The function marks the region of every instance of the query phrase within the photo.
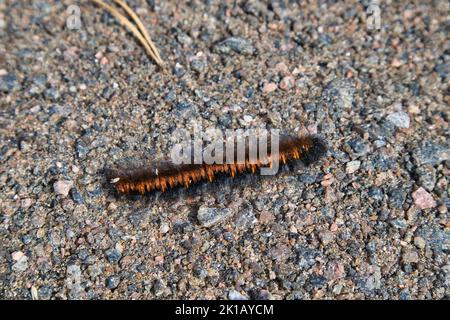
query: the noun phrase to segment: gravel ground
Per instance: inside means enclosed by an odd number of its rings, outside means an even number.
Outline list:
[[[66,27],[67,7],[79,1],[5,1],[0,1],[0,165],[0,297],[6,299],[177,299],[440,299],[449,298],[450,268],[448,257],[450,248],[448,175],[450,167],[448,132],[450,51],[448,1],[381,1],[381,30],[370,30],[365,14],[370,1],[313,1],[299,5],[291,1],[238,1],[227,4],[214,0],[196,1],[175,5],[175,1],[127,1],[144,21],[170,72],[164,74],[146,55],[144,48],[111,16],[87,1],[81,2],[81,28],[73,31]],[[278,128],[292,132],[317,132],[327,139],[330,149],[326,158],[311,167],[289,166],[273,178],[230,179],[188,191],[183,190],[163,195],[119,197],[107,185],[101,169],[118,161],[168,155],[171,147],[170,135],[177,128],[188,128],[194,118],[206,128]]]

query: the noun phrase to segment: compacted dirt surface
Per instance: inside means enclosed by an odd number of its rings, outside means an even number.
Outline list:
[[[448,299],[450,280],[450,238],[448,214],[450,157],[448,136],[450,51],[448,1],[380,1],[379,6],[369,1],[262,1],[126,1],[143,20],[165,63],[165,72],[150,59],[141,44],[109,14],[89,1],[5,1],[0,3],[0,297],[6,299]],[[206,128],[233,129],[274,128],[295,134],[316,133],[327,141],[329,151],[323,159],[308,167],[298,164],[285,167],[274,177],[247,176],[241,179],[224,178],[189,190],[174,190],[161,194],[118,196],[105,178],[103,169],[125,160],[132,163],[168,155],[173,144],[171,136],[175,129],[191,129],[194,122]],[[79,7],[80,24],[73,29],[79,10],[67,10],[71,4]]]

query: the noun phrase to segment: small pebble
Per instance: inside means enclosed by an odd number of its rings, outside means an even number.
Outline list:
[[[21,200],[21,208],[25,209],[29,208],[32,204],[32,199],[28,198],[26,198]]]
[[[289,69],[285,63],[281,62],[280,62],[275,65],[275,71],[281,74],[282,75],[288,75],[289,73]]]
[[[319,236],[323,245],[326,245],[330,243],[334,240],[334,234],[331,232],[327,230],[320,232]]]
[[[166,234],[170,229],[169,224],[165,223],[162,223],[160,227],[160,230],[161,234]]]
[[[120,251],[115,248],[111,248],[106,251],[105,254],[109,262],[114,264],[119,262],[119,261],[122,257],[122,255]]]
[[[426,243],[424,239],[422,237],[418,236],[414,238],[414,243],[416,247],[420,249],[424,249],[426,245]]]
[[[225,54],[229,54],[233,52],[244,55],[249,55],[253,54],[255,50],[251,43],[247,40],[242,38],[236,37],[230,37],[215,45],[214,50],[216,53]]]
[[[275,83],[271,82],[267,83],[266,83],[263,88],[263,92],[266,93],[270,93],[276,90],[277,89],[277,85]]]
[[[120,283],[120,277],[116,276],[111,276],[106,279],[106,287],[111,290],[117,288]]]
[[[69,180],[59,180],[53,184],[53,186],[55,193],[64,197],[66,197],[73,186],[73,182]]]
[[[389,121],[397,127],[400,128],[404,129],[409,128],[410,124],[410,119],[408,114],[402,111],[400,111],[391,114],[387,116],[387,120]]]
[[[281,81],[279,85],[280,89],[287,91],[293,88],[295,83],[295,79],[291,76],[285,76]]]
[[[401,60],[395,58],[395,59],[392,60],[391,65],[392,67],[397,68],[401,66],[403,64]]]
[[[419,261],[419,257],[418,253],[414,250],[413,249],[410,249],[406,250],[402,257],[403,263],[416,263]]]
[[[244,115],[243,120],[248,123],[251,123],[249,122],[253,121],[253,117],[249,115]]]
[[[352,174],[353,173],[359,169],[361,164],[361,161],[351,161],[347,163],[346,167],[346,171],[348,174]]]
[[[28,258],[24,253],[20,251],[17,251],[12,253],[12,258],[15,262],[16,261],[12,266],[12,270],[16,272],[21,272],[25,271],[28,267]]]
[[[18,261],[23,257],[25,256],[23,252],[19,251],[15,251],[17,252],[13,252],[11,255],[12,259],[16,261]]]
[[[203,59],[195,59],[191,61],[190,65],[193,70],[199,73],[200,73],[206,70],[207,65],[206,61]]]
[[[72,172],[74,173],[78,173],[80,170],[76,165],[72,165],[71,168]]]
[[[223,221],[230,217],[232,213],[230,209],[224,208],[215,208],[211,207],[201,206],[198,211],[197,213],[197,217],[201,225],[205,227],[210,227]]]
[[[16,75],[9,73],[0,78],[0,92],[4,92],[8,93],[17,91],[21,89],[21,86],[18,79]]]
[[[434,208],[436,205],[436,203],[431,194],[426,191],[423,187],[420,187],[420,188],[413,192],[412,195],[415,205],[422,209]]]
[[[243,295],[239,292],[235,290],[231,290],[230,292],[229,290],[228,296],[229,300],[248,300],[248,297],[247,297]]]

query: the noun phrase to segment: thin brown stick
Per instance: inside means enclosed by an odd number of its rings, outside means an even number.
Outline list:
[[[163,62],[160,57],[155,54],[149,44],[143,36],[135,26],[123,15],[113,7],[105,3],[101,0],[91,0],[99,6],[106,10],[118,20],[120,24],[121,24],[128,28],[133,34],[141,43],[143,45],[147,52],[157,64],[161,67],[163,67]]]
[[[158,51],[149,34],[147,30],[143,24],[141,20],[131,8],[124,1],[120,0],[114,0],[114,2],[123,8],[128,14],[136,24],[138,28],[141,32],[144,37],[147,41],[149,45],[152,49],[154,53],[158,58],[160,60],[161,64],[163,63]]]

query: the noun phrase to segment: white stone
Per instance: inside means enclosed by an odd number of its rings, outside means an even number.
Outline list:
[[[248,300],[248,298],[247,297],[243,295],[239,292],[235,290],[230,290],[228,294],[228,298],[231,300]]]
[[[346,172],[349,174],[353,173],[359,169],[361,164],[361,161],[355,160],[356,161],[352,161],[348,162],[346,168]]]
[[[19,261],[24,255],[24,253],[20,251],[16,251],[11,254],[13,255],[11,255],[13,260],[15,261]]]
[[[396,127],[405,129],[410,127],[410,119],[408,114],[402,111],[400,111],[391,114],[387,116],[387,120],[394,124]]]
[[[160,231],[163,235],[164,234],[168,232],[170,228],[168,224],[166,223],[162,223],[160,227]]]

